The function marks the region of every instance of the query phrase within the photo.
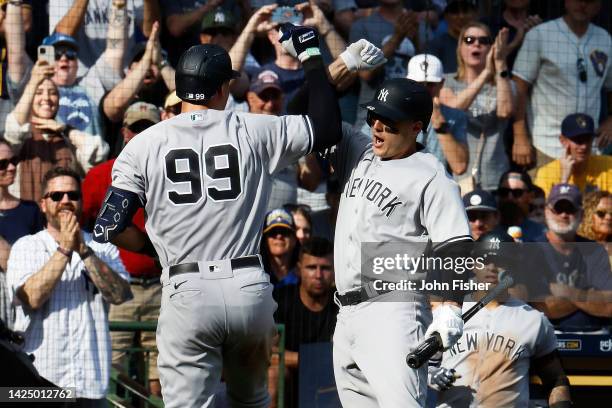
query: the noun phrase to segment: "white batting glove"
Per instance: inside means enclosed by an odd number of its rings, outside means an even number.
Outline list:
[[[442,367],[428,367],[428,382],[429,386],[439,391],[443,391],[449,389],[454,383],[457,377],[455,375],[455,370]]]
[[[381,65],[387,62],[381,49],[380,49],[365,39],[360,39],[360,40],[349,45],[345,51],[340,54],[340,59],[341,57],[350,72],[361,70],[372,70]]]
[[[453,346],[463,333],[463,325],[464,323],[461,317],[461,309],[456,306],[448,304],[442,304],[433,309],[433,320],[431,324],[428,328],[425,334],[426,339],[436,331],[440,336],[444,350],[446,350]]]

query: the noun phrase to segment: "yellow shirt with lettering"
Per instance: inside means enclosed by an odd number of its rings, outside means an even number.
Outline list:
[[[569,178],[568,182],[577,186],[583,194],[595,190],[601,190],[612,191],[612,156],[597,155],[589,157],[586,170],[581,176],[576,178],[573,174]],[[561,183],[561,166],[559,160],[555,160],[537,169],[536,175],[534,183],[545,191],[547,197],[554,184]]]

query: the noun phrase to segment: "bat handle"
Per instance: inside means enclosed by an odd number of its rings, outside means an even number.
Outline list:
[[[412,368],[416,369],[422,366],[426,362],[435,354],[443,348],[442,341],[440,336],[436,331],[433,334],[421,342],[416,349],[407,355],[406,360],[407,364]]]

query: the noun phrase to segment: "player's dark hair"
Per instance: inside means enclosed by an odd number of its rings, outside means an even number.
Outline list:
[[[47,189],[49,182],[53,179],[64,176],[71,177],[76,181],[78,186],[79,192],[81,188],[81,178],[78,173],[71,169],[62,167],[57,167],[48,171],[44,176],[42,182],[43,190],[43,194],[48,192]]]
[[[317,237],[313,237],[302,244],[299,253],[299,260],[306,254],[307,255],[318,257],[325,257],[333,254],[333,244],[325,238]]]

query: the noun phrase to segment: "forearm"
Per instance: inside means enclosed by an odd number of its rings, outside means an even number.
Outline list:
[[[162,68],[160,72],[161,72],[162,78],[165,84],[169,91],[173,91],[176,89],[175,80],[175,69],[169,65],[166,65],[166,66]]]
[[[442,100],[442,103],[450,107],[466,111],[472,104],[486,82],[487,78],[484,70],[477,78],[462,91],[456,94],[454,98],[450,98],[447,100]]]
[[[123,61],[127,45],[127,21],[128,19],[126,7],[117,8],[113,3],[110,10],[106,47],[103,58],[105,58],[107,64],[116,72],[121,73],[123,66]]]
[[[200,22],[206,13],[211,10],[211,6],[208,3],[200,7],[184,14],[177,14],[168,16],[166,20],[168,30],[172,36],[177,37],[181,36],[194,25]]]
[[[0,273],[8,271],[7,270],[7,264],[8,258],[10,254],[11,245],[2,237],[0,235],[0,269],[1,269]]]
[[[116,246],[132,252],[142,253],[147,244],[148,240],[146,234],[139,229],[134,226],[129,226],[123,231],[112,239],[112,243]]]
[[[159,5],[158,0],[144,0],[143,21],[142,31],[146,38],[150,36],[153,24],[156,21],[161,21],[161,14]]]
[[[338,143],[342,136],[342,129],[340,111],[335,92],[328,79],[321,57],[311,57],[303,63],[304,70],[306,79],[308,83],[308,116],[311,120],[314,142],[313,147],[313,151],[321,151]]]
[[[18,83],[22,80],[26,67],[26,60],[27,56],[25,50],[26,39],[21,9],[23,7],[8,3],[6,11],[6,17],[4,23],[8,57],[8,74],[13,82]]]
[[[576,307],[588,314],[599,317],[606,318],[612,317],[612,291],[598,290],[594,289],[586,290],[582,290],[576,289],[576,295],[574,296],[577,300],[573,302]]]
[[[453,174],[460,175],[466,172],[469,155],[468,150],[466,145],[457,141],[450,133],[438,133],[437,136],[444,155],[453,173]]]
[[[244,65],[245,60],[248,52],[254,40],[255,36],[254,32],[247,26],[242,32],[232,47],[229,52],[230,58],[232,62],[232,69],[237,71],[241,71]]]
[[[116,305],[120,304],[132,298],[132,295],[129,283],[114,271],[93,253],[83,261],[89,276],[104,298],[110,303]]]
[[[17,291],[17,295],[22,302],[31,309],[37,309],[43,306],[50,296],[55,287],[60,280],[62,275],[69,260],[69,258],[60,252],[56,251],[42,268],[28,279]]]
[[[38,86],[31,78],[26,86],[22,95],[14,109],[13,113],[18,124],[21,126],[25,124],[29,121],[31,112],[32,104],[37,86]]]
[[[138,92],[142,86],[148,67],[143,67],[141,63],[136,68],[129,73],[104,99],[103,108],[105,115],[113,122],[120,122],[124,113],[132,99]]]
[[[553,404],[563,402],[571,402],[570,387],[566,385],[561,385],[552,389],[548,399],[549,406],[553,408]]]
[[[514,107],[513,104],[513,97],[509,78],[502,78],[497,72],[496,77],[497,99],[497,108],[496,112],[498,118],[503,119],[507,119],[512,117]]]
[[[562,318],[578,310],[576,306],[572,302],[565,299],[552,296],[548,296],[541,302],[535,302],[534,305],[537,309],[541,311],[550,319],[557,319]]]
[[[58,23],[54,29],[57,32],[72,36],[74,37],[81,25],[87,9],[88,4],[88,0],[75,0],[72,6],[66,14]]]
[[[350,71],[349,70],[344,62],[341,58],[337,58],[327,67],[330,79],[332,84],[337,87],[341,87],[345,83],[355,78],[355,74]]]
[[[347,45],[345,41],[334,28],[330,23],[325,27],[324,27],[321,35],[324,39],[327,46],[331,54],[334,59],[338,58],[341,53],[345,50]]]

